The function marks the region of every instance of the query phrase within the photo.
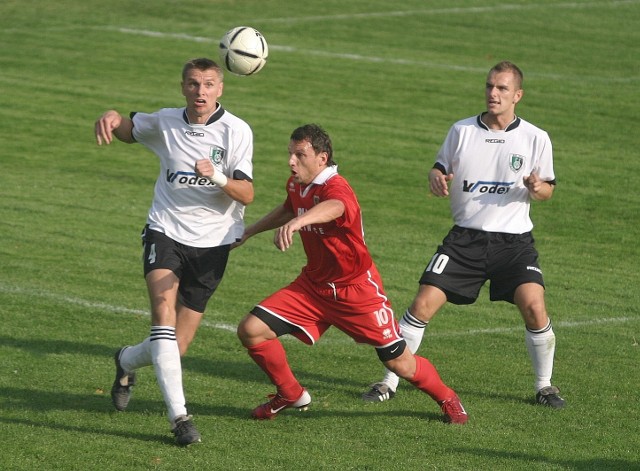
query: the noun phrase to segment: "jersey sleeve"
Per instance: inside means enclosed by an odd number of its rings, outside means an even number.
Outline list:
[[[153,138],[157,135],[159,127],[159,113],[154,113],[150,114],[146,113],[132,112],[130,116],[132,120],[133,124],[132,137],[138,142],[144,143]]]
[[[445,174],[448,174],[452,172],[452,164],[451,159],[455,152],[456,141],[458,143],[458,136],[459,132],[456,126],[454,124],[449,130],[446,137],[437,154],[434,166]]]
[[[358,201],[354,192],[345,179],[337,175],[329,180],[323,193],[323,200],[328,200],[335,199],[340,201],[344,204],[345,210],[342,216],[338,217],[335,222],[338,227],[349,226],[358,218],[360,213]]]
[[[232,168],[230,168],[231,177],[234,177],[239,174],[243,175],[252,180],[253,178],[253,134],[251,129],[248,124],[242,122],[243,125],[236,127],[234,138],[234,146],[232,160]]]
[[[553,154],[551,141],[547,133],[543,132],[537,146],[539,147],[538,152],[538,158],[534,170],[542,180],[550,183],[555,184],[555,175],[553,165]]]

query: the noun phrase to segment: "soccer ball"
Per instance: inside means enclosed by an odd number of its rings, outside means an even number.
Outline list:
[[[254,74],[261,70],[264,66],[268,57],[268,46],[264,36],[254,28],[245,26],[240,26],[232,29],[223,35],[220,41],[219,48],[220,58],[226,69],[235,74],[245,76]]]

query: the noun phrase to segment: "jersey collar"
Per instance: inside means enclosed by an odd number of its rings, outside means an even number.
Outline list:
[[[520,124],[521,120],[517,115],[514,119],[504,130],[506,132],[510,131],[517,128]],[[487,125],[482,121],[482,117],[485,113],[484,112],[477,116],[477,125],[488,131],[491,131]]]
[[[215,112],[211,114],[206,123],[204,124],[205,126],[213,123],[219,120],[225,112],[224,107],[220,104],[219,103]],[[186,124],[191,125],[191,124],[188,117],[186,108],[184,108],[183,113],[183,120],[184,120]]]
[[[312,182],[312,184],[316,184],[319,185],[323,184],[332,177],[338,174],[337,165],[333,165],[328,167],[324,169],[316,176]]]

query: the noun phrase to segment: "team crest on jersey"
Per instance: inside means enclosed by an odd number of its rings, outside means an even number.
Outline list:
[[[509,163],[510,167],[513,172],[518,173],[522,167],[524,163],[524,156],[516,154],[511,154]]]
[[[313,197],[313,201],[314,205],[318,205],[320,203],[320,199],[319,196],[315,195]]]
[[[225,155],[225,150],[219,147],[215,146],[211,146],[209,152],[209,157],[212,163],[217,166],[217,165],[221,164],[224,159]]]

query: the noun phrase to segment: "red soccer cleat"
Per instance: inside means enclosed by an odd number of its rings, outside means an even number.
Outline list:
[[[279,394],[271,395],[269,401],[255,408],[252,412],[252,417],[257,420],[274,419],[278,413],[285,409],[293,407],[301,411],[307,410],[309,405],[311,402],[311,396],[304,388],[302,393],[296,400],[290,400],[283,397]]]
[[[455,393],[453,396],[439,403],[441,409],[444,414],[444,421],[448,423],[459,424],[465,424],[468,420],[468,415],[465,410],[458,396]]]

